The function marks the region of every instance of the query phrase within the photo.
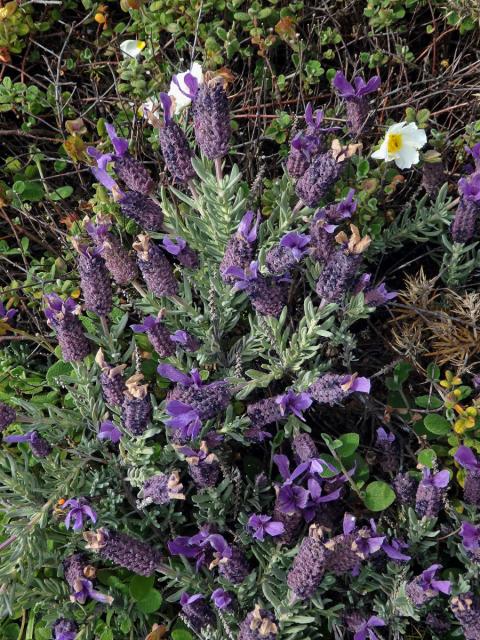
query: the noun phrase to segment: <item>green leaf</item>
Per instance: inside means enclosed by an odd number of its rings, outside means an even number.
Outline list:
[[[432,363],[428,365],[427,370],[427,376],[430,380],[434,381],[438,381],[440,380],[441,372],[440,367],[437,365]]]
[[[364,502],[368,509],[372,511],[382,511],[389,507],[394,501],[396,497],[392,488],[386,483],[382,481],[374,481],[367,486],[364,497]]]
[[[338,438],[342,443],[340,447],[336,448],[337,455],[341,458],[346,458],[351,456],[355,452],[359,445],[359,435],[355,433],[348,433],[343,435]]]
[[[148,577],[134,576],[130,582],[129,587],[130,594],[134,600],[140,601],[147,597],[147,596],[152,589],[155,580],[154,576]]]
[[[425,417],[424,422],[425,427],[428,431],[437,435],[446,435],[450,433],[452,428],[450,424],[446,418],[438,414],[430,414]]]
[[[436,452],[432,449],[426,449],[422,450],[418,456],[418,463],[431,469],[432,469],[435,462],[437,458]]]
[[[158,610],[161,606],[163,601],[161,593],[155,589],[151,589],[146,595],[146,596],[137,602],[137,606],[143,613],[148,614],[153,613]]]
[[[55,191],[50,194],[50,196],[51,200],[55,201],[65,199],[69,197],[73,192],[73,187],[69,185],[65,185],[56,189]]]
[[[415,398],[415,403],[418,407],[432,410],[437,409],[443,406],[443,401],[439,398],[435,396],[429,396],[425,395],[423,396],[419,396]]]
[[[54,386],[56,385],[56,379],[62,377],[71,375],[73,368],[71,364],[67,362],[62,361],[58,361],[49,368],[46,374],[46,379],[49,385]]]
[[[189,631],[182,629],[175,629],[177,630],[173,630],[171,635],[172,639],[173,640],[193,640],[193,638]]]

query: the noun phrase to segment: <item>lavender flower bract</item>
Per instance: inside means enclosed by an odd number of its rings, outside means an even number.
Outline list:
[[[115,366],[109,365],[105,360],[102,348],[96,354],[95,360],[101,370],[100,380],[103,396],[106,403],[114,406],[123,404],[126,386],[123,374],[126,365],[122,364]]]
[[[341,402],[354,392],[364,393],[368,394],[370,391],[370,379],[362,377],[357,377],[357,374],[351,375],[325,374],[309,387],[308,391],[311,397],[317,402],[332,405]]]
[[[105,266],[116,283],[122,286],[129,284],[138,277],[138,269],[136,263],[129,253],[123,246],[118,238],[109,231],[111,225],[109,219],[102,219],[100,224],[95,225],[90,222],[86,223],[86,229],[96,246],[101,251],[101,255],[105,262]]]
[[[435,564],[432,565],[413,580],[407,584],[406,589],[407,595],[415,606],[421,606],[441,593],[448,595],[451,590],[451,585],[450,581],[436,580],[436,574],[443,565]]]
[[[2,432],[11,424],[16,420],[16,412],[14,408],[0,401],[0,433]]]
[[[432,518],[437,516],[443,506],[446,494],[446,489],[450,480],[450,476],[447,470],[432,474],[429,469],[424,469],[422,479],[419,484],[417,489],[415,510],[420,517],[424,517]]]
[[[167,504],[173,500],[185,500],[185,496],[183,493],[183,488],[178,471],[174,470],[169,474],[159,474],[147,479],[138,495],[141,500],[138,508],[142,508],[152,503],[159,505]]]
[[[77,498],[71,498],[62,505],[62,509],[69,509],[65,519],[65,525],[66,529],[69,529],[73,519],[73,531],[80,531],[83,527],[85,518],[89,518],[92,523],[96,523],[97,519],[97,514],[91,507],[85,498],[75,499]]]
[[[84,359],[90,352],[90,345],[84,334],[82,326],[78,318],[79,310],[79,306],[70,297],[65,301],[60,298],[57,294],[50,294],[45,297],[47,305],[45,309],[45,314],[49,325],[56,333],[64,361],[69,362],[78,362]]]
[[[74,246],[79,253],[78,264],[78,268],[80,276],[80,284],[84,299],[86,309],[102,317],[106,316],[111,312],[113,304],[111,284],[108,272],[100,250],[96,248],[91,248],[74,241]]]
[[[163,239],[162,244],[165,250],[175,257],[176,260],[183,266],[190,269],[196,269],[199,265],[199,256],[194,250],[189,247],[184,239],[176,236],[175,241],[167,237]]]
[[[380,86],[381,80],[379,76],[374,76],[367,82],[361,77],[355,77],[352,83],[348,82],[342,72],[338,71],[333,80],[333,85],[339,94],[346,102],[348,123],[352,133],[357,136],[367,131],[369,123],[368,118],[369,107],[365,96],[378,90]]]
[[[126,381],[126,389],[122,406],[122,424],[132,435],[137,436],[143,434],[147,427],[151,417],[152,409],[151,401],[148,392],[148,385],[142,385],[143,374],[135,374]]]
[[[214,78],[205,82],[199,89],[193,102],[193,121],[196,140],[203,154],[211,160],[222,158],[228,152],[231,133],[230,118],[228,100],[221,78]]]
[[[247,211],[243,217],[236,232],[229,240],[225,250],[224,256],[220,264],[220,274],[224,282],[232,284],[236,281],[232,276],[227,275],[227,271],[232,267],[236,267],[246,271],[253,258],[254,247],[256,242],[259,222],[259,216],[255,216],[254,211]]]
[[[143,323],[131,325],[132,330],[136,333],[146,333],[149,340],[155,350],[161,358],[169,357],[175,353],[175,346],[168,331],[161,321],[161,317],[149,316],[144,319]]]
[[[192,165],[191,158],[191,150],[187,139],[183,130],[172,118],[172,112],[173,106],[170,97],[165,94],[160,94],[164,109],[164,124],[161,128],[159,134],[160,145],[165,162],[167,168],[176,181],[182,184],[186,184],[195,177],[195,172]]]
[[[75,621],[63,618],[58,618],[53,624],[53,640],[75,640],[78,631],[78,627]]]
[[[464,500],[469,504],[477,506],[480,506],[480,462],[470,448],[465,446],[460,446],[455,454],[454,458],[466,471],[464,485]]]
[[[178,284],[174,276],[172,268],[169,262],[160,248],[155,244],[151,240],[148,236],[140,234],[132,247],[137,251],[138,259],[138,265],[149,291],[159,297],[176,295],[178,291]]]
[[[283,275],[299,263],[303,256],[307,253],[310,240],[310,236],[294,232],[290,232],[282,238],[278,246],[270,250],[266,256],[266,265],[270,272],[275,275]]]
[[[236,640],[277,640],[278,628],[274,615],[270,612],[264,609],[261,609],[259,605],[256,605],[254,611],[250,612],[243,621],[240,626],[239,633]]]

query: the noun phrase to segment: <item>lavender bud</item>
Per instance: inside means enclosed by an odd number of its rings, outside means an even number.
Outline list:
[[[310,161],[306,154],[303,151],[301,147],[301,137],[295,136],[291,143],[289,153],[287,158],[286,167],[289,176],[295,179],[301,178],[310,165]]]
[[[236,281],[232,276],[226,274],[227,270],[233,267],[238,267],[244,271],[248,268],[253,258],[257,235],[259,220],[259,216],[255,216],[254,211],[247,211],[243,217],[236,232],[230,239],[227,244],[223,258],[220,264],[220,274],[224,282],[232,284]]]
[[[460,624],[464,634],[465,640],[478,640],[480,637],[480,606],[477,598],[471,592],[467,592],[452,598],[450,604],[452,612]]]
[[[101,528],[95,532],[86,532],[82,535],[87,542],[87,549],[91,549],[97,551],[101,557],[110,561],[116,565],[123,567],[139,575],[150,577],[162,563],[162,557],[160,553],[148,544],[128,535],[104,528]]]
[[[16,420],[16,412],[14,408],[0,401],[0,433],[2,432],[11,424]]]
[[[250,283],[250,287],[247,290],[252,305],[259,314],[268,316],[279,317],[284,307],[287,303],[288,287],[288,282],[278,279],[269,277],[265,277],[259,274],[255,280]]]
[[[355,535],[352,533],[341,533],[325,543],[325,548],[328,552],[327,557],[327,570],[335,575],[352,574],[356,572],[360,564],[360,557],[355,548]]]
[[[138,277],[138,269],[134,260],[115,235],[109,232],[110,226],[110,221],[104,218],[98,221],[101,223],[97,225],[87,222],[86,227],[87,231],[93,240],[97,248],[101,250],[101,254],[105,262],[105,265],[115,282],[120,285],[124,285],[128,284]]]
[[[466,503],[479,507],[480,505],[480,469],[466,469],[465,473],[464,488],[464,499]]]
[[[159,474],[147,479],[138,495],[141,501],[139,509],[152,503],[159,505],[167,504],[175,499],[184,501],[185,497],[183,493],[183,486],[180,481],[180,477],[178,471],[174,470],[169,475],[165,474]]]
[[[124,394],[126,387],[123,375],[123,372],[127,365],[123,364],[114,367],[108,364],[105,360],[102,349],[99,349],[96,355],[95,360],[101,370],[100,381],[104,398],[106,403],[113,406],[122,405],[124,398]]]
[[[296,187],[296,192],[299,198],[308,206],[313,207],[319,204],[320,200],[327,194],[330,189],[338,179],[344,167],[344,162],[329,151],[315,157],[310,165],[303,175],[298,181]]]
[[[89,565],[86,555],[81,553],[77,553],[67,557],[63,562],[64,577],[73,592],[75,588],[75,584],[78,579],[82,579],[86,577],[85,570],[88,569]]]
[[[260,400],[247,406],[247,414],[250,419],[253,429],[260,429],[265,426],[274,422],[282,420],[284,416],[282,413],[280,405],[276,401],[276,397],[273,397]]]
[[[191,450],[185,452],[180,449],[181,453],[186,453],[189,473],[197,487],[201,489],[208,488],[216,486],[220,476],[221,471],[218,459],[216,455],[208,452],[207,442],[202,441],[199,451]]]
[[[69,297],[65,302],[57,294],[50,294],[45,296],[47,303],[45,310],[48,324],[52,327],[56,334],[62,351],[63,360],[67,362],[77,362],[83,360],[90,352],[90,345],[83,332],[83,328],[78,318],[79,306]]]
[[[449,479],[449,475],[448,471],[442,471],[438,473],[432,474],[429,469],[424,469],[422,479],[417,487],[415,510],[420,517],[432,518],[437,517],[444,505],[446,496]]]
[[[98,249],[93,249],[80,244],[74,239],[74,247],[79,252],[78,267],[80,278],[80,284],[84,298],[85,308],[90,311],[100,316],[105,317],[111,312],[113,304],[112,299],[112,292],[110,278],[105,263]]]
[[[119,201],[120,207],[123,215],[128,218],[133,220],[141,227],[147,231],[161,231],[163,222],[163,213],[160,207],[149,197],[135,191],[131,191],[122,195]]]
[[[371,239],[368,235],[363,238],[361,238],[358,228],[354,225],[350,225],[352,235],[350,240],[343,231],[336,236],[336,241],[343,244],[345,247],[334,252],[324,267],[316,286],[316,292],[322,299],[328,302],[340,302],[341,300],[354,283],[355,277],[362,260],[362,254],[370,245]]]
[[[280,508],[278,496],[277,496],[272,517],[275,522],[281,522],[284,526],[284,533],[276,537],[276,540],[289,546],[298,542],[298,537],[304,522],[303,514],[299,511],[295,511],[292,513],[284,513]]]
[[[63,618],[58,618],[53,624],[53,640],[75,640],[78,631],[78,627],[75,621]]]
[[[155,184],[148,171],[141,162],[133,158],[128,152],[121,156],[116,156],[115,161],[115,172],[127,187],[133,191],[145,195],[147,195],[154,190]]]
[[[417,482],[407,473],[398,473],[394,479],[392,485],[398,501],[402,504],[408,506],[412,506],[415,502],[415,498],[417,490]]]
[[[460,243],[466,243],[471,240],[475,233],[477,222],[480,212],[480,208],[478,203],[465,197],[461,197],[453,220],[451,226],[451,234],[454,241]]]
[[[225,381],[217,381],[206,385],[198,386],[193,385],[185,386],[181,384],[177,384],[173,390],[167,395],[167,400],[177,400],[191,406],[197,413],[201,421],[211,419],[224,412],[230,402],[231,396],[231,391],[228,385]]]
[[[240,626],[237,640],[277,640],[278,628],[274,614],[260,607],[256,605],[254,611],[250,612],[243,621]]]
[[[52,452],[52,448],[50,444],[41,436],[35,431],[33,431],[29,440],[30,448],[34,456],[38,458],[44,458],[48,456]]]
[[[199,89],[193,104],[193,121],[196,140],[203,154],[211,160],[221,158],[227,154],[231,132],[229,108],[227,95],[223,86],[221,78],[216,78],[203,83]]]
[[[333,405],[343,401],[352,393],[356,391],[362,393],[369,393],[370,389],[370,382],[367,378],[359,377],[355,374],[351,375],[325,374],[308,388],[308,392],[318,403]]]
[[[183,130],[177,123],[170,119],[167,119],[164,125],[160,130],[159,136],[160,144],[165,163],[168,170],[175,180],[182,184],[186,184],[195,177],[195,172],[192,165],[191,158],[191,150],[187,139]]]
[[[325,572],[326,562],[326,555],[325,550],[321,541],[321,530],[318,530],[315,525],[310,528],[309,536],[303,539],[297,554],[294,560],[291,568],[287,576],[287,583],[289,587],[297,597],[303,599],[311,597],[322,581]]]
[[[188,623],[197,633],[209,626],[215,626],[215,616],[210,606],[204,601],[204,597],[200,594],[196,594],[192,596],[186,593],[183,593],[180,601],[183,613]]]
[[[318,449],[311,436],[307,433],[302,433],[295,435],[292,441],[292,448],[294,453],[295,461],[298,464],[313,459],[319,458],[320,456]]]
[[[325,218],[314,218],[310,226],[309,232],[310,234],[310,254],[313,259],[322,263],[327,263],[335,252],[336,247],[332,231],[335,227],[332,225],[327,224]]]
[[[141,234],[133,245],[138,255],[138,265],[149,291],[159,297],[176,295],[178,291],[178,284],[174,276],[172,268],[169,262],[160,248],[146,235]]]
[[[422,185],[428,195],[433,199],[437,197],[440,189],[447,180],[441,156],[437,151],[429,150],[424,155],[424,162],[422,168]]]
[[[175,353],[175,342],[171,340],[171,336],[168,330],[161,321],[161,312],[158,317],[150,316],[147,317],[142,324],[130,325],[134,332],[139,333],[146,333],[149,340],[155,350],[161,358],[169,357]]]
[[[240,584],[247,578],[251,571],[244,553],[237,546],[231,546],[231,556],[222,558],[218,565],[220,575],[229,582],[236,585]]]
[[[122,408],[122,424],[131,434],[137,436],[143,434],[147,427],[152,413],[152,407],[147,384],[141,385],[140,383],[143,379],[143,375],[140,373],[132,376],[126,382],[126,388]]]
[[[398,470],[399,462],[399,449],[398,444],[393,434],[387,433],[382,427],[377,430],[377,435],[375,445],[378,450],[376,456],[376,462],[383,471],[393,473]]]

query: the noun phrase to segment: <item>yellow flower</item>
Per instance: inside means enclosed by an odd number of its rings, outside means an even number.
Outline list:
[[[450,389],[455,386],[461,385],[462,381],[460,377],[454,375],[451,371],[447,370],[445,373],[445,379],[440,381],[440,384],[443,388]]]

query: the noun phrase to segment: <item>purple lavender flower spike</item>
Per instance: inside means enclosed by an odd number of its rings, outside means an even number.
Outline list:
[[[101,251],[101,255],[105,262],[105,266],[116,283],[120,285],[125,285],[131,283],[138,275],[138,269],[133,258],[121,243],[117,236],[110,233],[111,223],[109,219],[101,218],[96,225],[89,222],[85,225],[86,230],[99,250]]]
[[[296,191],[297,195],[306,206],[313,207],[318,206],[322,198],[326,196],[328,192],[340,176],[345,166],[345,157],[340,154],[335,154],[330,150],[316,155],[306,171],[298,181],[296,187]]]
[[[188,464],[189,473],[197,487],[201,489],[204,488],[215,487],[220,476],[221,470],[217,456],[213,453],[209,453],[207,441],[202,441],[199,450],[195,450],[188,447],[181,447],[177,450],[185,456]]]
[[[122,426],[134,436],[142,435],[145,431],[151,418],[152,410],[152,406],[147,384],[141,384],[143,380],[143,374],[139,373],[130,377],[126,382],[126,389],[122,406]]]
[[[178,291],[178,284],[173,272],[172,267],[161,248],[153,242],[150,237],[144,234],[140,234],[133,245],[138,257],[137,262],[147,287],[150,292],[159,297],[176,295]]]
[[[287,577],[287,583],[290,589],[297,598],[304,599],[311,597],[321,582],[325,573],[326,565],[326,553],[322,541],[322,529],[313,524],[309,530],[309,535],[303,538],[297,554],[289,571]]]
[[[378,640],[378,636],[373,629],[386,626],[385,621],[381,618],[376,616],[372,616],[366,620],[359,621],[351,627],[349,625],[349,629],[354,632],[353,640]]]
[[[477,172],[468,178],[463,178],[459,180],[458,187],[461,195],[458,207],[451,225],[451,233],[454,241],[460,243],[468,243],[475,235],[480,213],[480,172]]]
[[[415,502],[415,498],[417,489],[417,482],[407,473],[398,473],[394,479],[392,485],[398,501],[402,505],[412,506]]]
[[[113,305],[111,284],[108,272],[100,249],[86,246],[74,239],[73,243],[74,247],[79,254],[77,263],[80,277],[80,284],[82,291],[86,309],[102,317],[106,317],[111,312]]]
[[[82,326],[78,318],[80,308],[73,299],[69,298],[64,301],[56,294],[49,294],[45,296],[46,306],[44,312],[47,318],[47,323],[56,333],[64,361],[69,362],[77,362],[83,360],[90,352],[90,345],[84,334]]]
[[[259,605],[256,605],[254,610],[248,614],[241,624],[238,632],[237,640],[277,640],[278,628],[274,614],[264,609],[261,609]]]
[[[226,155],[228,151],[231,132],[228,98],[221,78],[217,77],[205,82],[200,86],[193,103],[193,118],[195,138],[203,154],[211,160],[219,159]]]
[[[167,358],[175,353],[175,346],[172,341],[170,333],[161,321],[161,314],[157,317],[153,316],[149,316],[144,319],[143,323],[131,325],[131,329],[136,333],[145,333],[147,336],[154,349],[161,358]]]
[[[266,256],[266,265],[270,272],[275,275],[282,275],[288,272],[299,263],[302,258],[307,254],[310,240],[310,236],[294,232],[290,232],[283,237],[278,245],[269,251]]]
[[[115,152],[110,158],[114,161],[115,171],[118,176],[128,188],[135,192],[147,195],[154,189],[155,184],[146,168],[137,160],[130,155],[128,151],[128,140],[117,136],[115,128],[112,124],[107,123],[105,126]]]
[[[218,565],[219,573],[225,580],[235,585],[241,584],[248,576],[250,572],[249,564],[245,555],[241,549],[236,546],[231,546],[226,544],[221,535],[217,537],[222,539],[222,543],[217,546],[212,539],[212,546],[215,548],[215,558],[210,565],[209,569]],[[210,536],[213,540],[216,536]]]
[[[422,480],[419,484],[416,495],[416,501],[415,510],[420,517],[426,517],[430,518],[437,517],[440,511],[443,506],[446,494],[446,489],[450,480],[450,473],[446,470],[432,474],[429,469],[424,468]]]
[[[301,433],[296,435],[295,435],[292,441],[292,447],[294,454],[296,463],[299,464],[315,458],[319,458],[319,452],[317,447],[311,436],[307,433]]]
[[[93,587],[93,583],[89,578],[95,577],[95,568],[88,564],[84,554],[79,553],[67,557],[63,562],[64,573],[65,579],[69,585],[71,590],[70,601],[84,604],[89,598],[101,603],[110,604],[113,602],[113,598],[95,590]]]
[[[226,275],[227,270],[232,267],[238,267],[242,270],[246,270],[253,259],[254,252],[254,248],[257,238],[258,228],[261,217],[260,213],[256,215],[253,211],[247,211],[241,221],[236,232],[230,239],[227,244],[223,258],[220,265],[220,274],[224,282],[232,284],[236,281],[230,276]]]
[[[415,606],[419,607],[435,597],[440,593],[447,595],[451,592],[451,581],[437,580],[435,576],[438,571],[443,566],[439,564],[433,564],[410,582],[406,585],[406,592],[411,601]]]
[[[192,536],[180,536],[172,540],[167,543],[168,550],[171,555],[181,555],[189,559],[195,560],[195,564],[197,571],[203,566],[210,565],[214,558],[215,547],[222,549],[224,554],[228,554],[228,545],[222,536],[212,533],[212,526],[206,525],[200,529],[199,533]]]
[[[109,421],[105,421],[100,424],[100,427],[97,436],[98,440],[108,440],[114,444],[118,444],[122,437],[121,431],[115,426],[113,422]]]
[[[476,560],[480,560],[480,526],[475,526],[474,524],[464,521],[461,528],[460,533],[462,539],[462,543],[464,547],[472,558]]]
[[[215,616],[209,605],[205,601],[203,594],[195,594],[190,596],[188,593],[183,593],[180,600],[182,610],[189,624],[197,633],[209,626],[213,626],[215,623]]]
[[[271,516],[261,515],[255,514],[250,517],[248,521],[248,528],[253,538],[262,541],[264,540],[266,535],[272,536],[273,537],[281,535],[285,532],[284,524],[280,522],[275,522]]]
[[[310,225],[310,254],[313,259],[323,264],[327,263],[335,252],[336,246],[333,234],[338,226],[328,224],[325,210],[320,210],[315,215]]]
[[[288,284],[288,280],[276,277],[265,277],[260,274],[258,268],[258,262],[253,261],[245,271],[237,267],[231,267],[226,270],[225,275],[230,276],[235,280],[234,290],[239,291],[245,291],[249,297],[252,304],[256,311],[262,315],[269,315],[278,317],[287,302]]]
[[[447,178],[444,165],[441,154],[437,151],[433,150],[429,150],[423,154],[422,177],[422,186],[431,199],[436,199],[443,184],[447,182]]]
[[[370,379],[363,377],[357,377],[357,374],[349,375],[329,374],[325,374],[308,388],[308,392],[313,399],[318,402],[328,404],[332,406],[346,399],[351,393],[356,392],[369,394],[370,390]]]
[[[94,532],[84,532],[83,537],[87,543],[86,548],[96,551],[101,557],[110,561],[116,565],[123,567],[139,575],[148,577],[154,573],[162,564],[162,557],[159,551],[148,544],[126,534],[115,531],[111,529],[101,528]]]
[[[16,412],[14,408],[0,401],[0,433],[2,432],[11,424],[16,420]]]
[[[399,447],[394,434],[387,432],[383,427],[377,428],[376,435],[377,435],[375,445],[378,450],[376,457],[377,461],[384,471],[393,473],[398,471],[399,463]]]
[[[466,592],[452,598],[450,605],[453,613],[460,624],[466,640],[477,640],[480,636],[480,604],[478,596],[474,596],[472,592]]]
[[[480,506],[480,461],[469,447],[464,446],[460,446],[454,456],[455,461],[462,466],[466,471],[464,485],[464,500],[469,504],[477,506]]]
[[[58,618],[53,624],[53,640],[75,640],[78,631],[78,627],[75,621],[63,618]]]
[[[103,396],[106,403],[113,406],[123,405],[126,386],[123,374],[126,365],[122,364],[115,366],[108,364],[105,359],[102,349],[99,349],[95,357],[95,361],[101,369],[100,380]]]
[[[199,257],[197,253],[187,245],[186,241],[180,237],[176,237],[174,241],[166,236],[162,242],[164,249],[176,258],[177,261],[183,266],[190,269],[196,269],[199,265]]]
[[[183,486],[180,480],[180,476],[178,470],[172,470],[170,474],[158,474],[149,478],[144,484],[138,495],[139,500],[138,508],[143,508],[151,504],[163,505],[169,503],[173,500],[185,500],[185,496],[183,492]]]
[[[21,435],[13,435],[5,437],[4,441],[9,444],[25,442],[29,444],[32,454],[38,458],[43,458],[48,456],[52,451],[51,445],[41,436],[34,430]]]
[[[160,145],[167,169],[176,181],[182,184],[186,184],[195,177],[195,172],[192,165],[191,158],[192,153],[187,139],[183,130],[172,118],[172,103],[171,99],[167,94],[161,93],[160,96],[164,110],[164,124],[160,131],[159,135]]]
[[[96,523],[97,519],[97,514],[91,507],[85,498],[71,498],[62,505],[62,509],[69,509],[65,519],[65,525],[66,529],[69,529],[73,519],[73,530],[78,531],[82,529],[84,525],[84,521],[87,517],[92,523]]]
[[[212,592],[211,598],[217,608],[221,610],[228,609],[231,604],[233,599],[229,592],[225,591],[220,588],[218,588]]]
[[[305,520],[308,524],[314,519],[320,506],[325,503],[331,502],[339,499],[342,492],[342,487],[339,488],[329,493],[323,493],[323,487],[321,483],[311,477],[308,481],[309,498],[306,506],[302,511]]]
[[[337,91],[338,95],[346,101],[348,123],[351,131],[356,136],[362,133],[367,129],[369,124],[368,119],[369,108],[366,96],[378,90],[382,81],[379,76],[374,76],[367,82],[361,77],[355,77],[352,83],[348,82],[342,72],[338,71],[333,80],[333,85]]]

